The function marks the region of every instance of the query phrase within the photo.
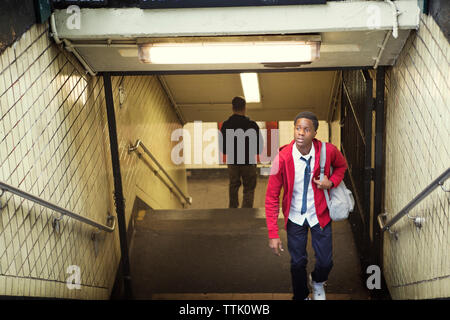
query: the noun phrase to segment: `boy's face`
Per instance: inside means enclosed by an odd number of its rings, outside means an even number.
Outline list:
[[[302,148],[309,147],[312,143],[312,141],[315,137],[317,132],[315,130],[313,123],[310,119],[302,118],[301,118],[296,121],[294,129],[294,136],[295,142],[298,148]]]

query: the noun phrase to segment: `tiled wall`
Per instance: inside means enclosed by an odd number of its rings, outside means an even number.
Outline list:
[[[127,222],[130,217],[134,200],[137,196],[153,209],[183,208],[183,199],[176,190],[171,192],[168,186],[164,183],[163,179],[174,189],[169,180],[160,172],[164,179],[160,178],[153,172],[159,168],[150,157],[144,154],[142,147],[136,152],[128,153],[129,145],[135,145],[139,138],[171,177],[186,196],[188,195],[186,173],[184,164],[175,164],[171,158],[172,148],[179,142],[170,140],[173,131],[182,127],[157,77],[153,76],[130,76],[128,77],[112,77],[112,83],[117,125],[120,160],[126,210]],[[119,97],[119,87],[123,88],[124,97],[121,105]],[[110,183],[113,184],[112,168],[108,167]],[[107,153],[110,154],[109,143]]]
[[[389,219],[398,212],[433,180],[446,170],[450,163],[450,101],[449,97],[450,81],[449,75],[450,45],[431,16],[421,15],[420,30],[411,34],[394,67],[389,69],[386,75],[387,112],[386,117],[386,158],[385,207]],[[413,299],[450,297],[450,257],[449,253],[450,233],[450,207],[449,194],[438,188],[409,213],[410,217],[420,216],[426,219],[422,229],[417,229],[410,218],[404,217],[392,229],[398,232],[399,239],[395,240],[387,231],[384,236],[384,271],[391,295],[395,299]],[[448,190],[450,181],[445,184]]]
[[[48,24],[32,26],[15,44],[0,55],[0,181],[8,184],[98,222],[106,223],[107,214],[116,215],[113,198],[113,186],[107,122],[102,77],[89,77],[75,59],[67,52],[57,47],[49,37]],[[52,222],[59,214],[8,192],[0,193],[0,295],[92,299],[107,299],[110,295],[117,269],[120,254],[117,227],[114,233],[99,233],[97,252],[91,237],[94,228],[67,217],[62,218],[60,232],[53,230]],[[136,194],[154,208],[173,208],[181,206],[178,199],[165,187],[136,155],[127,153],[128,145],[140,137],[185,191],[186,177],[183,168],[172,165],[170,161],[170,134],[172,129],[180,126],[156,78],[150,77],[131,77],[123,79],[114,76],[113,85],[116,107],[122,176],[126,203],[126,214],[129,219]],[[81,289],[69,289],[66,282],[73,273],[67,270],[72,265],[78,266],[80,271]],[[121,79],[127,95],[122,107],[118,102],[118,86]]]
[[[104,119],[102,107],[103,99],[102,82],[100,78],[88,78],[74,59],[54,45],[49,38],[47,25],[35,25],[1,55],[0,74],[0,181],[8,184],[91,219],[105,223],[108,212],[114,213],[106,173],[106,163],[103,139]],[[60,214],[5,191],[0,200],[3,207],[0,213],[0,295],[12,295],[77,298],[107,298],[118,261],[113,234],[102,234],[100,238],[98,256],[95,252],[91,234],[95,229],[65,216],[62,220],[59,234],[52,227],[52,220]],[[81,289],[69,290],[65,281],[73,274],[66,269],[72,265],[79,266],[81,274]]]

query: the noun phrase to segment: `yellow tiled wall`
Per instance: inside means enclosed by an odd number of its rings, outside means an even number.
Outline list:
[[[128,153],[129,145],[135,145],[137,140],[140,140],[167,172],[184,194],[188,197],[185,164],[175,164],[171,158],[171,152],[178,142],[170,140],[173,131],[182,127],[157,77],[153,76],[134,76],[120,77],[112,77],[112,83],[117,126],[122,179],[126,209],[127,222],[130,218],[134,200],[137,196],[153,209],[161,209],[182,208],[182,196],[176,191],[171,192],[167,185],[153,172],[159,168],[154,161],[139,148],[137,152]],[[121,105],[119,97],[119,87],[123,87],[124,97]],[[112,168],[108,167],[110,183],[113,184]],[[164,179],[170,186],[170,181],[160,172]],[[106,153],[110,154],[109,143]]]
[[[334,115],[334,117],[331,121],[330,128],[330,143],[334,144],[338,149],[339,150],[341,150],[341,128],[340,124],[341,120],[341,112],[340,101],[339,104]],[[327,123],[324,124],[327,125]]]
[[[388,69],[386,76],[386,94],[387,100],[386,111],[386,157],[385,208],[390,219],[431,182],[447,169],[450,163],[450,103],[449,96],[450,82],[449,73],[450,49],[448,41],[431,16],[422,15],[419,30],[411,34],[394,67]],[[398,232],[399,239],[395,240],[387,231],[384,236],[384,272],[391,296],[395,299],[414,299],[450,297],[450,256],[449,252],[450,236],[450,225],[449,194],[438,188],[409,213],[410,217],[420,216],[426,219],[422,229],[417,229],[410,218],[404,216],[392,229]],[[446,181],[447,190],[450,182]]]
[[[107,214],[116,215],[113,197],[113,186],[106,111],[102,77],[89,77],[76,60],[66,51],[59,48],[50,38],[47,24],[33,26],[12,46],[0,55],[0,181],[8,184],[98,222],[106,223]],[[48,297],[84,299],[109,299],[116,274],[120,253],[117,227],[114,233],[99,233],[98,252],[91,238],[94,228],[67,217],[62,218],[60,233],[53,229],[51,221],[60,214],[7,192],[0,195],[0,295]],[[183,168],[174,166],[170,161],[170,135],[173,128],[181,127],[176,118],[160,85],[155,77],[114,77],[113,82],[121,165],[127,221],[130,217],[133,204],[137,195],[150,206],[157,208],[173,208],[181,206],[178,199],[162,184],[135,153],[127,154],[128,146],[140,137],[182,189],[186,191],[186,176]],[[81,289],[69,289],[66,282],[72,274],[67,268],[73,265],[79,266],[81,274]],[[118,86],[121,80],[127,95],[121,107],[118,102]]]
[[[75,60],[56,47],[49,38],[47,25],[35,25],[1,55],[0,73],[0,180],[15,187],[94,220],[105,223],[108,212],[114,213],[106,174],[106,163],[102,131],[104,127],[102,82],[100,78],[88,78]],[[118,259],[112,234],[101,234],[98,255],[96,256],[91,234],[95,229],[67,217],[62,218],[60,233],[54,232],[51,221],[60,214],[5,191],[0,200],[3,207],[0,214],[0,295],[13,295],[76,298],[108,298]],[[81,290],[67,288],[66,281],[72,273],[67,273],[67,268],[72,265],[80,266],[81,275]]]

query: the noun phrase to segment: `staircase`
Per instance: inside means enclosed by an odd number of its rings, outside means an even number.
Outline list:
[[[283,219],[279,219],[280,234],[285,250],[280,257],[274,255],[268,245],[266,223],[263,209],[193,209],[189,210],[171,210],[141,211],[135,222],[135,232],[131,245],[130,259],[133,289],[135,299],[177,300],[288,300],[292,298],[289,257],[287,249],[286,233],[283,226]],[[368,299],[368,294],[360,278],[359,262],[348,222],[340,222],[333,225],[334,265],[327,286],[327,298],[336,300],[361,299]],[[312,271],[314,264],[314,255],[309,238],[308,249],[309,258],[308,271]]]

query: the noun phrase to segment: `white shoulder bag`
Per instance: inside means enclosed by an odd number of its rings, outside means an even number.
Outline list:
[[[331,189],[328,195],[328,190],[324,190],[326,200],[329,211],[330,217],[333,221],[339,221],[347,219],[349,215],[349,213],[353,211],[354,207],[354,200],[353,196],[351,192],[345,185],[344,181],[340,181],[342,182],[336,187]],[[320,179],[322,182],[324,175],[324,168],[326,160],[326,142],[322,142],[322,145],[320,159]]]

